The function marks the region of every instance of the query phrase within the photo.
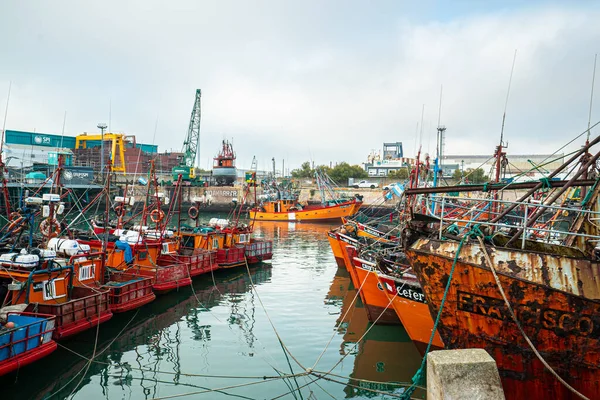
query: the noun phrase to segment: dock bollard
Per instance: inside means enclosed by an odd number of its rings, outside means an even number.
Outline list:
[[[427,356],[427,400],[433,400],[477,399],[482,400],[504,400],[505,398],[495,360],[484,349],[462,349],[458,350],[443,350],[430,352]]]

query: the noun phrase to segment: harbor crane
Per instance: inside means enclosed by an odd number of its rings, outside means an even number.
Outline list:
[[[200,132],[201,110],[201,89],[197,89],[196,92],[193,108],[191,114],[187,136],[184,141],[182,150],[183,156],[178,166],[173,167],[172,172],[173,179],[176,181],[179,175],[182,175],[182,181],[201,185],[204,183],[196,176],[195,166],[196,168],[196,161],[200,146]]]

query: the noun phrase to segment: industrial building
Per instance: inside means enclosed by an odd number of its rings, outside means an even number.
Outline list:
[[[98,175],[101,167],[101,154],[102,140],[89,140],[99,138],[99,134],[90,134],[84,133],[77,136],[70,136],[47,133],[6,130],[3,154],[3,159],[11,171],[20,170],[22,175],[28,171],[43,171],[53,168],[57,164],[58,154],[62,154],[66,167],[86,167]],[[150,160],[154,160],[158,173],[169,173],[173,167],[179,164],[182,154],[172,152],[158,153],[158,145],[137,143],[134,136],[120,134],[104,133],[104,158],[106,165],[110,163],[115,170],[127,174],[145,173]]]
[[[364,167],[370,177],[386,177],[390,172],[398,170],[402,168],[406,168],[414,164],[414,159],[405,157],[403,155],[403,149],[402,142],[385,142],[381,153],[373,151],[368,157],[367,163],[364,163]]]

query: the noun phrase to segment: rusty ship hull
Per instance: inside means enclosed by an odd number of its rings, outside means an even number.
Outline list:
[[[600,393],[600,303],[598,299],[598,264],[581,258],[567,257],[536,252],[488,247],[488,251],[510,304],[523,328],[537,349],[557,373],[578,391],[591,398],[597,398]],[[513,320],[495,282],[493,274],[483,257],[483,251],[478,245],[466,244],[460,252],[442,313],[438,330],[447,348],[484,348],[497,361],[507,398],[550,398],[573,399],[578,398],[555,378],[537,358],[524,339]],[[420,239],[405,252],[423,288],[432,317],[437,316],[458,247],[458,242]]]

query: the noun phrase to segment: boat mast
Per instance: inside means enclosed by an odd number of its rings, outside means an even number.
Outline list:
[[[2,131],[2,136],[0,142],[0,174],[2,182],[2,189],[3,195],[4,205],[6,212],[6,216],[9,217],[11,213],[9,193],[7,183],[8,183],[7,178],[8,171],[4,163],[2,155],[3,151],[3,147],[5,139],[5,132],[7,116],[10,97],[12,82],[9,82],[9,86],[7,100],[4,117]]]

